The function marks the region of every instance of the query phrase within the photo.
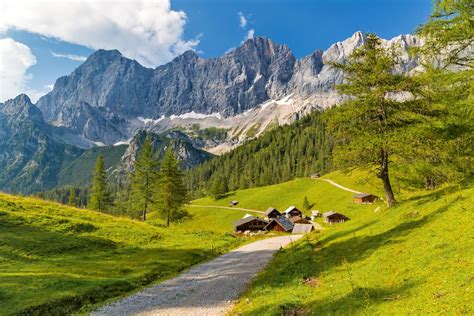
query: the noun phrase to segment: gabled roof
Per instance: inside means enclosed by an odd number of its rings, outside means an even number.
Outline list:
[[[358,193],[360,194],[356,194],[355,193],[354,198],[361,198],[370,196],[374,196],[373,194],[367,193]]]
[[[248,214],[245,214],[243,218],[254,217],[253,215],[246,213]]]
[[[291,206],[289,207],[282,213],[287,214],[293,210],[295,210],[295,209],[300,212],[301,212],[299,209],[294,206]]]
[[[329,211],[322,214],[323,217],[329,217],[333,215],[341,215],[345,217],[345,215],[343,215],[343,214],[332,211]]]
[[[268,223],[268,222],[264,220],[257,217],[252,216],[248,216],[234,222],[234,226],[236,227],[246,223],[248,223],[254,220],[258,220],[263,222]]]
[[[285,231],[289,231],[292,230],[294,225],[293,224],[289,219],[284,216],[280,216],[270,221],[270,223],[264,228],[266,228],[271,224],[274,222],[281,226]]]
[[[292,232],[294,234],[302,234],[311,232],[313,228],[313,225],[311,224],[298,224],[298,223],[294,225]]]
[[[320,211],[316,210],[312,210],[311,213],[313,215],[320,214]]]
[[[275,211],[279,214],[281,214],[278,210],[272,207],[269,207],[264,213],[264,215],[268,215],[267,216],[271,214],[271,213]]]

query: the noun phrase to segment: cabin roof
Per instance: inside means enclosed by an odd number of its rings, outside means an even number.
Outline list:
[[[328,217],[336,214],[343,215],[341,214],[333,211],[330,211],[326,212],[322,214],[323,216],[324,217]]]
[[[373,196],[372,194],[368,193],[358,193],[360,194],[356,194],[355,193],[354,198],[361,198],[366,197]]]
[[[298,223],[294,225],[292,232],[294,234],[308,233],[312,231],[313,227],[313,225],[311,224],[298,224]]]
[[[269,215],[274,211],[275,211],[279,214],[281,214],[278,210],[272,207],[269,207],[264,213],[264,215]]]
[[[296,210],[300,212],[299,209],[294,206],[291,206],[289,207],[282,213],[287,214],[293,210]]]
[[[254,220],[258,220],[267,223],[266,221],[257,217],[253,216],[248,216],[234,222],[234,226],[236,227],[241,225],[244,224],[248,223]]]
[[[292,230],[293,226],[294,226],[292,222],[287,218],[284,216],[280,216],[270,221],[270,222],[267,226],[269,225],[273,222],[275,222],[281,226],[285,231],[289,231]]]

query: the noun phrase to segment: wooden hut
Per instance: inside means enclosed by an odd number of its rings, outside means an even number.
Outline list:
[[[239,201],[235,200],[232,200],[230,203],[231,208],[233,206],[237,206],[235,205],[239,204]]]
[[[331,211],[323,213],[324,221],[325,222],[330,224],[346,222],[345,221],[349,219],[344,215],[333,211]]]
[[[303,217],[302,212],[294,206],[291,206],[287,208],[283,213],[287,218],[290,218],[296,216]]]
[[[289,219],[293,224],[310,224],[310,221],[306,219],[299,216],[294,216]]]
[[[300,224],[298,223],[294,225],[292,232],[292,234],[305,234],[311,232],[313,229],[313,225],[311,224]]]
[[[234,223],[234,231],[237,232],[252,231],[256,231],[263,230],[264,228],[268,223],[268,222],[260,218],[252,216],[246,216],[246,217],[235,222]]]
[[[289,219],[284,216],[280,216],[276,218],[271,220],[270,223],[267,224],[264,229],[266,230],[270,230],[282,232],[288,232],[292,231],[294,225],[293,224]]]
[[[278,210],[272,207],[270,207],[264,212],[264,216],[266,220],[268,220],[272,219],[277,218],[277,217],[282,215]]]
[[[354,203],[359,204],[371,204],[378,199],[378,197],[372,194],[366,193],[362,193],[358,194],[355,194],[354,197]]]
[[[321,176],[320,175],[319,173],[312,173],[314,174],[310,174],[310,178],[313,179],[317,179]]]

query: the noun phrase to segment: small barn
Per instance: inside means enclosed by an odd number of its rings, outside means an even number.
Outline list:
[[[277,218],[277,217],[282,215],[278,210],[272,207],[269,207],[264,213],[264,215],[265,219],[269,220],[272,219]]]
[[[375,202],[378,198],[378,197],[372,194],[366,193],[361,193],[359,194],[355,194],[354,197],[354,203],[359,204],[371,204]]]
[[[230,202],[230,206],[235,206],[239,204],[239,201],[235,200],[233,200]]]
[[[316,218],[321,217],[321,212],[317,210],[312,210],[311,213],[311,220],[315,220]]]
[[[306,219],[299,216],[294,216],[288,219],[294,224],[311,224],[309,223],[311,222]]]
[[[287,208],[283,213],[287,218],[290,218],[296,216],[303,217],[302,213],[299,209],[294,206],[291,206]]]
[[[293,224],[289,219],[284,216],[280,216],[272,220],[266,225],[264,229],[266,230],[270,230],[282,232],[288,232],[292,231],[294,225]]]
[[[313,225],[311,224],[300,224],[298,223],[294,225],[292,232],[292,234],[305,234],[311,232],[313,229]]]
[[[310,178],[313,179],[317,179],[321,176],[320,175],[319,173],[312,173],[314,174],[310,174]]]
[[[323,213],[324,221],[325,222],[330,224],[346,222],[345,221],[349,219],[344,215],[333,211],[331,211]]]
[[[235,222],[234,223],[234,231],[237,232],[252,231],[256,231],[263,230],[264,228],[268,223],[268,222],[260,218],[252,216],[247,216]]]

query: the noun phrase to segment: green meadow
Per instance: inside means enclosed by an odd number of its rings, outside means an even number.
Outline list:
[[[165,229],[160,219],[153,215],[150,224],[35,199],[0,194],[0,315],[21,314],[66,314],[72,312],[85,313],[97,304],[140,288],[144,286],[173,276],[192,265],[207,260],[238,246],[247,239],[234,237],[231,233],[233,221],[242,217],[242,211],[224,210],[189,209],[190,217]]]
[[[351,193],[332,187],[328,184],[307,179],[300,179],[288,183],[265,188],[248,190],[250,201],[238,192],[235,197],[242,198],[242,205],[263,207],[269,203],[280,208],[287,206],[286,198],[293,196],[296,206],[304,194],[322,211],[333,209],[347,215],[351,220],[341,224],[326,226],[324,231],[312,233],[288,248],[278,252],[271,264],[255,279],[232,313],[248,315],[417,315],[450,315],[472,314],[474,310],[472,303],[474,296],[474,224],[474,189],[470,183],[444,186],[435,191],[403,191],[398,194],[399,203],[388,210],[382,202],[369,205],[354,205],[351,201]],[[337,172],[325,176],[347,187],[377,194],[376,181],[365,173],[357,170],[350,173]],[[272,196],[272,187],[277,194]]]
[[[302,209],[305,195],[314,209],[323,212],[333,210],[344,214],[351,219],[344,223],[330,226],[317,219],[326,229],[308,235],[290,247],[279,251],[272,262],[254,281],[231,313],[250,315],[449,314],[472,314],[473,281],[474,191],[471,184],[447,185],[435,191],[402,190],[395,182],[399,203],[389,210],[381,200],[371,205],[357,205],[352,202],[352,193],[339,189],[324,181],[305,178],[276,185],[233,192],[221,199],[204,198],[193,201],[193,205],[228,206],[231,200],[239,200],[239,207],[263,211],[270,206],[283,210],[292,204]],[[0,315],[86,313],[96,306],[138,290],[144,286],[170,278],[192,265],[212,258],[251,240],[232,236],[233,222],[244,215],[245,211],[211,208],[187,207],[190,216],[165,228],[157,213],[151,213],[146,223],[34,199],[0,194]],[[324,177],[356,190],[382,195],[377,180],[364,171],[354,170],[348,173],[334,172]]]

